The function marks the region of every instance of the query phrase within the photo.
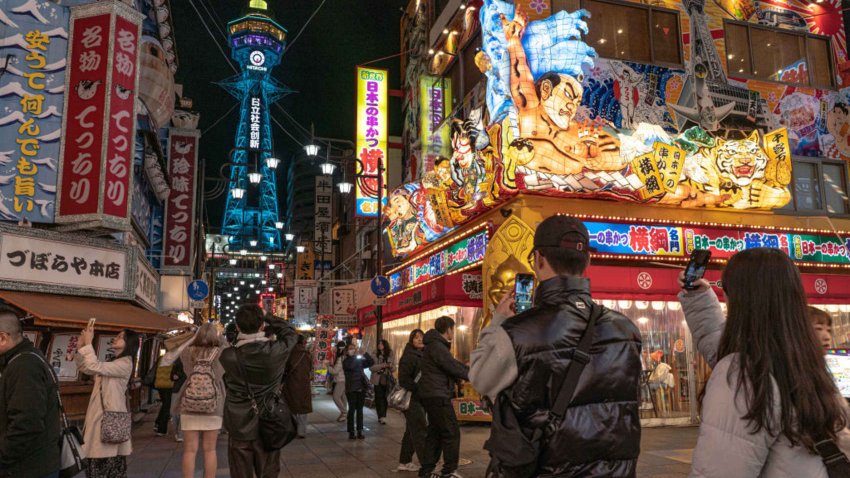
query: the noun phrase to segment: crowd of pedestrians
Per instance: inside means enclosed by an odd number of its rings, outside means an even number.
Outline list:
[[[338,342],[326,383],[351,440],[364,439],[364,406],[372,396],[379,423],[385,425],[389,405],[402,409],[406,424],[396,472],[417,472],[420,478],[458,478],[461,433],[452,401],[461,382],[470,382],[492,414],[491,435],[484,448],[491,454],[486,478],[540,477],[635,478],[641,439],[640,411],[641,335],[634,323],[622,314],[595,303],[585,273],[590,263],[589,233],[581,221],[564,215],[544,219],[535,234],[530,260],[538,283],[531,308],[516,314],[515,296],[509,293],[500,301],[466,365],[452,355],[456,324],[450,316],[438,317],[432,330],[412,330],[397,366],[389,342],[380,339],[371,355],[354,343]],[[734,255],[725,267],[721,284],[728,312],[724,313],[714,288],[706,280],[681,281],[680,306],[697,349],[714,371],[700,397],[701,423],[691,471],[691,477],[850,478],[850,409],[839,393],[823,357],[831,344],[831,316],[807,304],[799,270],[783,251],[757,247]],[[204,324],[191,336],[166,343],[166,352],[148,373],[144,382],[158,391],[162,404],[155,426],[157,434],[166,434],[171,415],[183,437],[183,477],[194,477],[197,451],[202,450],[204,478],[214,477],[217,469],[216,441],[223,428],[227,433],[230,477],[277,477],[280,471],[280,447],[268,447],[268,423],[260,408],[285,404],[292,419],[293,437],[305,438],[308,414],[312,413],[312,360],[304,339],[285,322],[268,316],[257,305],[245,305],[236,313],[235,328],[222,336],[214,324]],[[15,310],[0,308],[0,477],[59,477],[62,404],[56,378],[40,352],[23,335]],[[128,457],[131,453],[128,389],[132,387],[140,336],[124,329],[113,342],[114,359],[99,361],[92,345],[95,330],[90,326],[81,332],[76,358],[79,369],[94,380],[85,420],[82,450],[87,478],[126,478]],[[394,403],[398,391],[409,391],[409,404]]]

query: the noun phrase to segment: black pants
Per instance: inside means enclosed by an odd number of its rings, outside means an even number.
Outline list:
[[[428,423],[426,443],[424,451],[424,456],[420,456],[421,466],[419,473],[419,477],[428,477],[433,472],[442,452],[444,463],[441,473],[444,476],[449,475],[457,470],[459,462],[460,442],[460,432],[451,399],[422,399],[422,404],[425,410]]]
[[[387,385],[375,385],[374,389],[375,397],[375,407],[378,418],[385,418],[387,415],[388,403],[387,399],[389,391]]]
[[[271,451],[267,451],[263,445],[261,440],[245,441],[229,438],[228,443],[228,457],[230,473],[230,477],[240,477],[251,478],[255,476],[258,478],[277,478],[280,472],[280,450]]]
[[[399,458],[399,463],[405,464],[412,463],[414,452],[422,463],[427,439],[427,422],[424,409],[417,399],[411,399],[409,408],[404,413],[406,421],[406,427],[402,442]]]
[[[365,394],[362,392],[347,392],[346,395],[348,402],[347,427],[348,432],[351,434],[355,433],[355,414],[356,416],[356,432],[362,432],[363,428],[363,411],[365,400]]]
[[[159,395],[162,403],[155,422],[155,428],[156,432],[164,434],[167,433],[169,420],[170,420],[170,413],[173,390],[169,389],[156,389]]]

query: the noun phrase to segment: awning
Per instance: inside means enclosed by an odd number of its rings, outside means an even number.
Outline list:
[[[131,304],[124,301],[41,293],[10,291],[0,290],[0,298],[23,310],[34,317],[35,325],[62,327],[85,327],[91,317],[97,318],[96,329],[112,329],[116,330],[126,328],[141,332],[163,332],[187,327],[188,325],[179,321]]]

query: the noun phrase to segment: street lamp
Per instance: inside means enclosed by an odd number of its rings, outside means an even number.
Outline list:
[[[319,149],[320,149],[318,145],[312,144],[308,144],[304,146],[306,153],[309,157],[314,157],[318,155]]]
[[[332,175],[334,171],[336,166],[333,164],[329,162],[325,162],[320,165],[321,170],[323,175]]]
[[[354,185],[352,183],[343,181],[345,182],[342,182],[338,183],[338,187],[341,194],[347,194],[351,193],[352,190]]]
[[[248,174],[248,176],[250,183],[254,184],[258,184],[262,181],[262,177],[261,173],[257,172],[253,172]]]
[[[251,247],[256,247],[257,245],[257,241],[255,240],[250,240],[249,243]]]
[[[238,188],[233,188],[231,191],[232,197],[235,199],[240,199],[244,198],[245,190],[241,188],[236,187]]]
[[[240,251],[240,255],[247,255],[247,250],[245,249],[241,249]]]
[[[263,255],[261,255],[260,258],[261,261],[265,262],[267,260],[267,256]]]
[[[284,227],[284,223],[282,222],[276,222],[275,224],[275,228],[279,230],[280,230]]]
[[[275,268],[275,264],[268,264],[268,269],[270,270],[274,270]]]
[[[280,162],[281,161],[277,158],[273,157],[270,157],[266,159],[266,163],[267,167],[271,169],[275,169],[279,166]]]
[[[305,252],[305,247],[300,245],[298,246],[296,246],[296,250],[298,253],[302,253]]]
[[[237,259],[229,259],[229,263],[231,266],[235,266],[237,263]]]
[[[293,241],[295,237],[295,235],[291,233],[286,233],[285,235],[285,239],[289,242]]]

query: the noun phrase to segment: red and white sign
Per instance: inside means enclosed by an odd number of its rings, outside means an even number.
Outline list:
[[[197,162],[199,131],[172,128],[169,135],[168,148],[168,172],[171,179],[171,192],[165,210],[162,271],[190,273],[192,268],[192,259],[194,244],[195,197],[196,189]]]
[[[142,17],[138,12],[119,2],[99,2],[72,9],[71,27],[66,80],[66,99],[63,120],[61,159],[58,186],[56,221],[60,223],[91,222],[96,226],[124,230],[130,229],[130,198],[135,130],[135,104],[138,75],[137,61]]]

